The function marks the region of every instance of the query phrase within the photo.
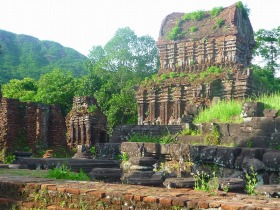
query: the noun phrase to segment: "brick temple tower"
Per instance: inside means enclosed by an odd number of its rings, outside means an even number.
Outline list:
[[[157,78],[147,81],[140,85],[137,92],[138,114],[138,124],[160,124],[164,125],[171,124],[180,124],[183,116],[197,108],[204,106],[208,106],[214,98],[227,99],[231,99],[244,98],[257,92],[249,66],[252,58],[252,51],[255,44],[253,30],[245,8],[238,3],[221,10],[218,14],[212,16],[210,12],[204,12],[201,18],[196,19],[188,19],[187,15],[180,13],[173,13],[168,15],[163,21],[160,30],[157,46],[159,50],[160,62],[160,67]],[[218,73],[212,72],[208,69],[219,69]]]

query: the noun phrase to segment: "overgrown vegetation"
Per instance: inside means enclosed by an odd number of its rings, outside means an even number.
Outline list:
[[[182,21],[191,21],[189,20],[197,21],[201,20],[205,17],[206,13],[206,12],[202,10],[197,10],[199,11],[196,11],[189,13],[184,14],[183,18],[182,16]]]
[[[197,171],[196,174],[192,173],[193,179],[194,177],[195,183],[194,190],[198,190],[208,192],[212,195],[217,195],[219,187],[218,181],[218,177],[216,175],[214,171],[211,175],[211,176],[207,174],[203,171],[201,172]]]
[[[224,24],[224,20],[221,18],[217,18],[216,22],[215,23],[215,28],[219,28]]]
[[[15,159],[15,155],[14,155],[11,153],[7,151],[5,151],[7,150],[3,148],[0,153],[0,161],[1,161],[5,164],[9,164],[13,163]]]
[[[220,145],[220,135],[221,135],[218,127],[215,123],[214,125],[213,123],[211,133],[205,135],[204,141],[206,145]]]
[[[232,123],[238,123],[242,122],[242,118],[240,116],[242,109],[242,105],[244,101],[234,100],[229,100],[227,101],[221,100],[216,103],[217,104],[212,104],[210,107],[200,111],[197,117],[195,117],[194,122],[195,123],[211,122]],[[263,108],[268,108],[273,109],[280,110],[280,93],[278,92],[279,93],[265,94],[259,97],[252,99],[246,99],[246,101],[256,101],[264,103],[265,107]]]
[[[128,138],[128,141],[131,142],[147,142],[154,143],[167,144],[174,143],[176,140],[176,136],[169,133],[167,133],[167,134],[159,136],[157,136],[141,135],[135,134],[133,135]]]
[[[233,100],[225,101],[221,100],[216,103],[211,105],[210,108],[205,109],[200,111],[198,116],[194,118],[194,123],[213,122],[224,122],[222,123],[228,122],[237,123],[242,121],[241,117],[240,116],[242,109],[242,103],[241,101]]]
[[[190,32],[193,33],[197,31],[198,29],[199,28],[195,26],[191,26],[189,29]]]
[[[237,6],[242,12],[245,17],[248,17],[250,13],[250,10],[247,5],[244,5],[240,0],[238,3],[237,1]]]
[[[257,174],[254,170],[254,168],[252,165],[250,168],[250,172],[245,174],[246,178],[246,184],[245,189],[246,193],[248,193],[250,195],[256,195],[256,192],[255,192],[257,185],[258,180],[257,178]]]
[[[210,14],[213,18],[214,17],[218,16],[223,9],[223,7],[215,7],[210,10]]]
[[[48,174],[47,177],[51,178],[60,179],[73,180],[88,181],[90,180],[89,176],[84,172],[81,169],[78,173],[74,172],[73,172],[64,164],[57,168],[51,169],[48,170]]]

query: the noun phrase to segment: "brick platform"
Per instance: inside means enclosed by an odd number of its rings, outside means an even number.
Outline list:
[[[21,209],[26,210],[31,208],[50,209],[133,209],[211,209],[234,210],[241,210],[246,209],[255,210],[264,209],[269,210],[276,209],[280,209],[280,200],[276,198],[268,198],[264,196],[249,196],[244,194],[230,193],[225,194],[221,191],[218,195],[212,195],[199,191],[195,191],[191,189],[171,189],[152,187],[116,184],[100,182],[57,181],[57,180],[22,177],[12,177],[0,176],[0,209],[12,209],[12,207],[17,205]]]

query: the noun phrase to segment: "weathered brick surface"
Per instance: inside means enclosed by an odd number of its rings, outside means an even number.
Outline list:
[[[5,149],[14,150],[17,139],[21,138],[26,138],[29,147],[35,150],[36,145],[57,147],[58,148],[65,145],[65,131],[66,133],[65,124],[65,120],[60,111],[60,108],[57,106],[52,106],[43,104],[33,103],[24,103],[14,99],[0,98],[0,104],[1,102],[0,111],[0,149],[5,148]]]
[[[88,210],[105,209],[164,209],[172,209],[180,207],[190,209],[204,209],[241,210],[246,209],[250,210],[273,209],[280,209],[280,203],[279,198],[270,198],[263,196],[250,196],[242,194],[232,193],[213,195],[199,191],[180,189],[171,189],[151,187],[147,187],[135,185],[112,184],[101,182],[56,181],[52,181],[44,179],[34,179],[19,177],[12,177],[0,176],[0,209],[11,209],[13,204],[17,204],[21,210],[34,208],[49,209],[81,209],[87,207]],[[24,194],[19,195],[17,189],[21,189],[24,185]]]

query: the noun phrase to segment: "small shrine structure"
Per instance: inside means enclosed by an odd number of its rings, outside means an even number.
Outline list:
[[[84,145],[90,147],[97,143],[104,143],[108,142],[107,129],[107,119],[105,115],[101,112],[100,108],[97,104],[96,99],[91,97],[86,96],[80,97],[74,97],[72,110],[70,111],[66,117],[67,135],[67,143],[68,147],[77,147],[77,145]]]

